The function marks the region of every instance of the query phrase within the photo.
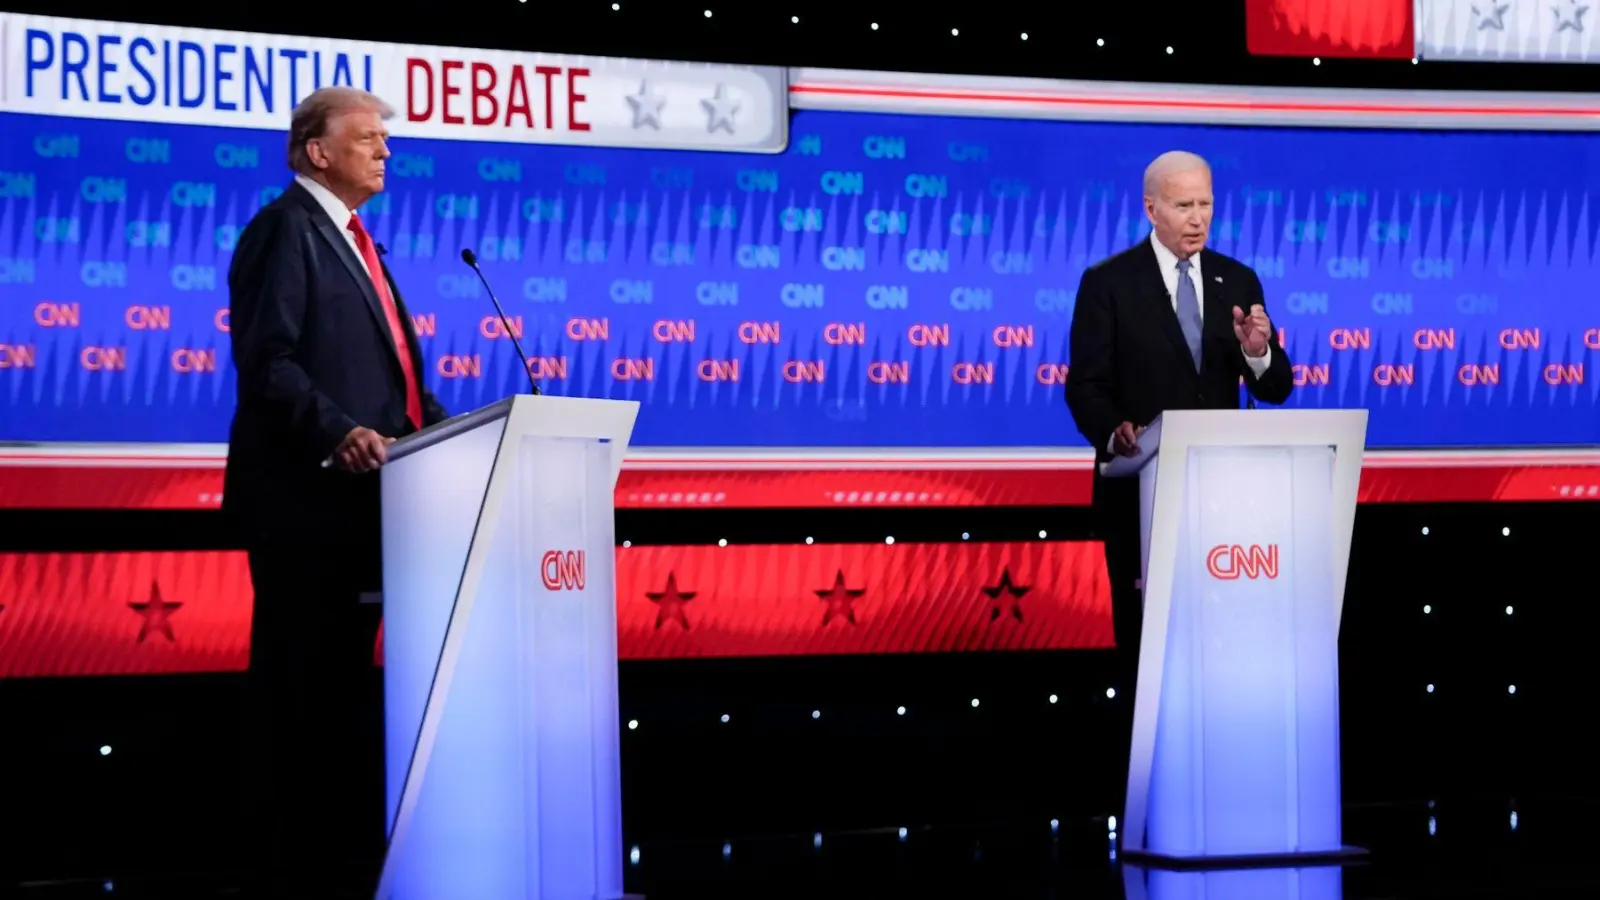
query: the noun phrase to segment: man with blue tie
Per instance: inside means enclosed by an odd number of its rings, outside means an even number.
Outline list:
[[[390,107],[370,92],[329,86],[307,96],[292,113],[287,156],[295,177],[282,195],[259,210],[241,233],[229,271],[232,359],[237,372],[237,405],[231,430],[222,509],[248,552],[254,595],[251,642],[252,756],[261,869],[274,880],[263,896],[332,896],[331,884],[349,873],[370,897],[382,848],[383,757],[381,675],[373,666],[379,607],[360,601],[382,589],[379,468],[391,441],[446,418],[446,412],[422,383],[423,362],[409,314],[358,209],[384,187]]]
[[[1273,405],[1286,402],[1294,386],[1291,366],[1267,314],[1260,278],[1245,264],[1205,248],[1213,213],[1212,177],[1208,164],[1194,153],[1173,150],[1154,159],[1144,174],[1144,207],[1153,230],[1150,239],[1090,267],[1081,278],[1071,327],[1066,399],[1077,428],[1096,450],[1096,465],[1117,456],[1138,456],[1140,432],[1157,416],[1169,409],[1238,409],[1241,379],[1251,396]],[[1104,544],[1112,591],[1118,686],[1131,718],[1142,622],[1138,486],[1136,478],[1104,479],[1096,472],[1093,493],[1096,532]]]

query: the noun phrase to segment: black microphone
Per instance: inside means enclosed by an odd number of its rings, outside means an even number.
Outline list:
[[[512,341],[517,354],[530,383],[532,395],[538,395],[542,393],[532,374],[528,360],[501,304],[478,265],[475,253],[470,249],[464,248],[461,252],[461,259],[478,274],[490,296],[506,334]]]

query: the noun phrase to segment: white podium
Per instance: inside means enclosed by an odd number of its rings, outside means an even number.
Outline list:
[[[385,689],[388,845],[378,900],[568,900],[621,897],[623,876],[614,561],[613,490],[639,406],[634,402],[520,395],[436,425],[394,443],[382,472]]]
[[[1103,464],[1103,475],[1140,478],[1144,613],[1122,846],[1128,860],[1177,867],[1301,864],[1363,853],[1342,844],[1338,684],[1338,635],[1367,419],[1366,410],[1168,411],[1140,436],[1141,456]]]

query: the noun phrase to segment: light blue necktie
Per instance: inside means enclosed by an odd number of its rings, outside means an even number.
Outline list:
[[[1189,275],[1191,264],[1188,259],[1178,261],[1178,281],[1176,291],[1176,313],[1198,372],[1201,364],[1201,344],[1202,322],[1195,286]]]

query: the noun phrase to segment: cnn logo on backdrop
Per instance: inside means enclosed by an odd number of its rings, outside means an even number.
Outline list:
[[[542,556],[540,562],[540,573],[543,586],[549,591],[572,590],[584,590],[586,574],[585,550],[570,551],[546,550]]]
[[[1213,577],[1223,580],[1236,580],[1242,577],[1253,580],[1261,578],[1276,579],[1279,575],[1279,548],[1277,544],[1243,546],[1235,544],[1214,546],[1208,553],[1206,559],[1207,570]]]

